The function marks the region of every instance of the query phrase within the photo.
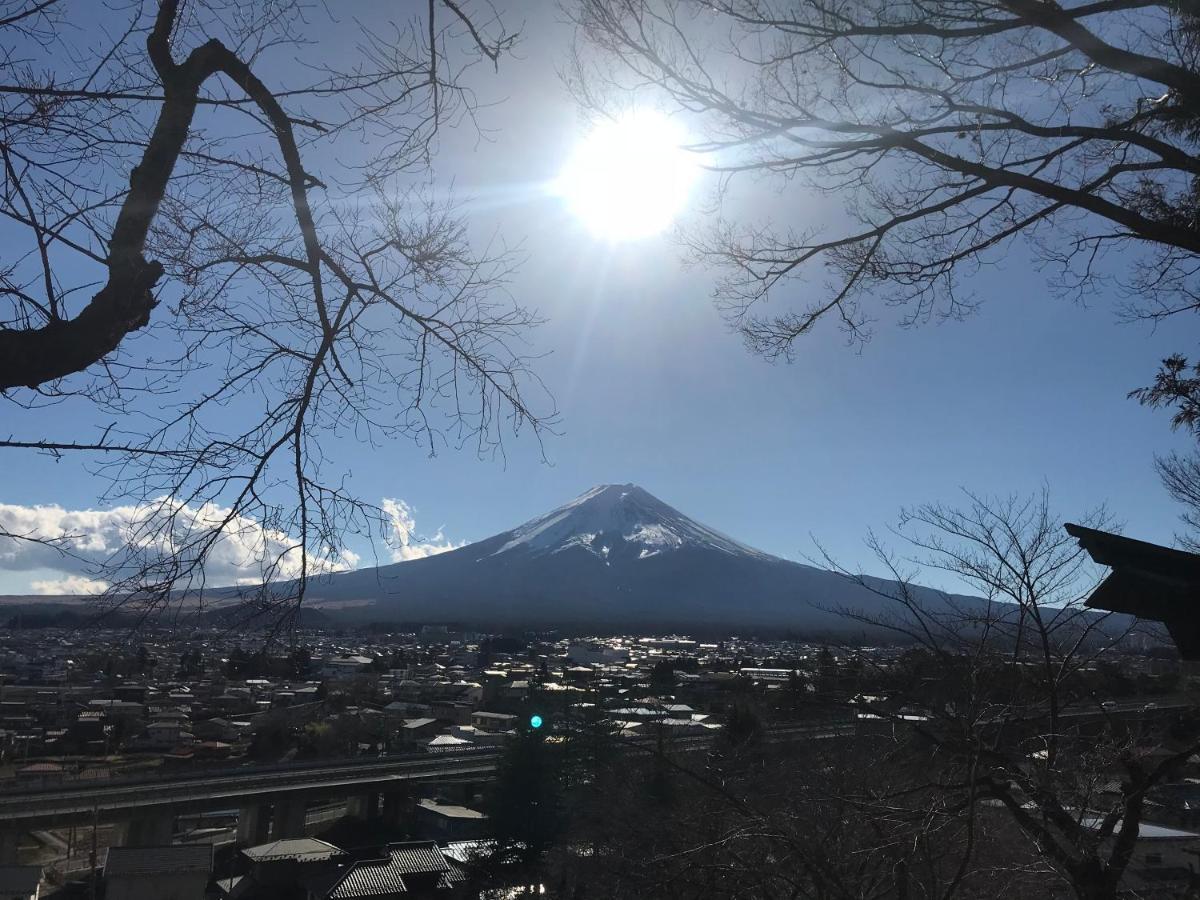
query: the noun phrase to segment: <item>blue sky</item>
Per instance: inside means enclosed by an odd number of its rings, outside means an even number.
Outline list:
[[[481,94],[504,103],[483,112],[482,123],[496,129],[488,142],[466,132],[446,135],[435,174],[468,203],[473,231],[522,241],[527,258],[510,289],[548,320],[531,338],[532,349],[548,355],[536,366],[561,411],[561,424],[540,449],[528,436],[507,441],[505,458],[480,460],[469,450],[445,449],[432,459],[423,446],[404,442],[369,450],[346,440],[323,448],[351,474],[353,488],[368,499],[401,498],[414,509],[418,532],[460,542],[481,539],[547,510],[602,482],[634,482],[697,519],[752,545],[792,559],[814,552],[810,534],[851,565],[868,561],[861,541],[866,530],[893,522],[901,506],[928,501],[954,501],[961,487],[984,493],[1028,492],[1049,484],[1057,509],[1069,519],[1104,501],[1130,535],[1171,543],[1177,512],[1152,471],[1153,455],[1189,444],[1169,430],[1166,414],[1141,408],[1125,394],[1149,381],[1163,355],[1194,348],[1200,323],[1183,318],[1158,328],[1118,323],[1114,298],[1101,289],[1083,306],[1058,298],[1020,245],[969,283],[983,308],[968,320],[900,330],[882,319],[867,347],[848,347],[838,330],[825,326],[803,341],[792,364],[770,364],[747,353],[710,303],[711,272],[682,266],[679,248],[666,236],[613,246],[593,239],[544,186],[564,164],[586,125],[555,75],[569,36],[565,29],[549,21],[529,21],[519,55],[479,81]],[[0,503],[91,509],[105,486],[75,462],[8,453]],[[4,431],[60,433],[78,426],[73,408],[61,407],[5,423]],[[812,223],[835,214],[799,194],[768,198],[774,212]],[[0,591],[23,592],[47,571],[0,568]]]

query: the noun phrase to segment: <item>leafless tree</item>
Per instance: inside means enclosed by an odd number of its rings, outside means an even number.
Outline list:
[[[1079,898],[1116,898],[1134,853],[1150,790],[1174,776],[1200,745],[1192,729],[1173,732],[1153,725],[1154,712],[1139,707],[1117,708],[1096,692],[1093,671],[1133,627],[1084,608],[1083,601],[1097,583],[1098,572],[1083,550],[1064,532],[1044,490],[1039,496],[991,499],[970,495],[964,509],[928,504],[905,513],[896,531],[911,552],[898,556],[873,537],[872,546],[894,581],[868,578],[840,568],[844,575],[882,598],[884,612],[842,611],[855,620],[891,630],[914,648],[895,666],[882,666],[864,676],[876,689],[871,697],[845,691],[842,701],[926,744],[943,763],[935,786],[952,808],[1005,819]],[[970,596],[950,595],[915,586],[940,576],[962,586]],[[1093,528],[1108,524],[1102,510],[1085,520]]]
[[[796,209],[786,219],[805,222],[804,206],[829,194],[843,201],[845,216],[827,228],[816,222],[793,228],[737,219],[736,204],[719,201],[714,227],[686,236],[694,254],[723,268],[717,299],[753,350],[772,358],[789,356],[797,338],[832,317],[855,339],[864,339],[883,302],[897,306],[905,323],[968,313],[976,303],[963,276],[983,266],[1000,265],[1011,242],[1021,235],[1056,269],[1060,291],[1087,298],[1103,279],[1127,293],[1129,315],[1160,319],[1198,307],[1195,279],[1199,250],[1196,140],[1200,98],[1198,4],[1190,0],[567,0],[579,37],[569,75],[582,102],[604,112],[635,97],[685,114],[699,136],[693,145],[728,188],[750,176],[768,181]],[[787,303],[788,309],[770,315],[763,307],[768,298]]]
[[[1185,430],[1200,442],[1200,368],[1181,355],[1174,355],[1164,360],[1152,386],[1133,391],[1131,395],[1145,405],[1158,408],[1173,408],[1172,425],[1176,430]],[[1174,452],[1157,458],[1156,464],[1161,480],[1171,496],[1185,508],[1180,518],[1186,528],[1186,532],[1178,536],[1178,541],[1193,552],[1200,550],[1200,454],[1193,450],[1189,453]]]
[[[537,318],[505,293],[518,254],[499,240],[473,248],[463,212],[432,185],[432,160],[445,127],[476,127],[470,69],[499,64],[516,40],[485,0],[436,0],[414,5],[410,19],[348,32],[331,7],[294,0],[121,0],[97,5],[55,0],[0,0],[0,236],[0,399],[8,408],[0,448],[87,458],[112,486],[104,499],[130,502],[126,549],[105,570],[112,597],[150,612],[182,594],[202,595],[205,563],[219,541],[235,537],[260,560],[262,581],[287,580],[282,598],[263,588],[262,604],[303,599],[307,577],[345,565],[343,535],[373,529],[375,509],[356,495],[322,449],[341,436],[375,448],[397,437],[501,453],[504,433],[529,427],[538,435],[553,418],[553,407],[531,370],[523,339]],[[22,410],[54,402],[98,407],[114,424],[96,435],[21,433]]]
[[[570,801],[574,817],[568,835],[549,859],[545,878],[565,895],[578,897],[651,898],[727,897],[742,900],[859,900],[914,897],[943,898],[1029,896],[1036,875],[1045,876],[1046,866],[1013,844],[997,822],[972,816],[956,797],[930,787],[931,780],[946,767],[924,744],[879,728],[857,729],[843,722],[786,743],[758,745],[732,765],[728,753],[705,764],[700,753],[659,749],[648,762],[626,753],[617,766],[602,770]]]

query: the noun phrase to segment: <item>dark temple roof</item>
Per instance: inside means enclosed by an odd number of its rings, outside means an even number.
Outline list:
[[[1096,563],[1110,567],[1112,571],[1087,600],[1086,606],[1163,622],[1184,659],[1200,659],[1200,555],[1068,523],[1064,527]]]

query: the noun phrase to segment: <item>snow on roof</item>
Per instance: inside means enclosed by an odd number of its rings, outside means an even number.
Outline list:
[[[1173,839],[1180,840],[1185,839],[1200,840],[1200,833],[1192,832],[1161,825],[1142,822],[1139,826],[1138,835],[1139,839]],[[1098,829],[1103,819],[1098,816],[1085,816],[1081,821],[1081,825],[1089,829]],[[1113,830],[1115,834],[1120,831],[1122,821],[1118,820]]]
[[[245,848],[242,852],[245,856],[255,862],[267,862],[289,860],[300,862],[314,862],[325,861],[343,854],[339,848],[327,842],[314,838],[285,839]]]
[[[479,840],[470,840],[449,842],[443,849],[443,854],[454,861],[464,864],[470,863],[475,859],[491,852],[497,847],[497,842],[493,839],[481,839]]]
[[[432,799],[419,800],[418,806],[430,812],[450,818],[482,820],[488,818],[484,813],[467,807],[451,804],[444,804]]]
[[[440,748],[471,745],[471,741],[447,734],[436,736],[427,743],[427,746],[433,749]]]

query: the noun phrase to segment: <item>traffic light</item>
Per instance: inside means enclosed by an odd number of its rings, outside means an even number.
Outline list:
[[[529,722],[530,727],[535,730],[540,729],[543,724],[543,718],[539,715],[535,714],[530,717]]]

